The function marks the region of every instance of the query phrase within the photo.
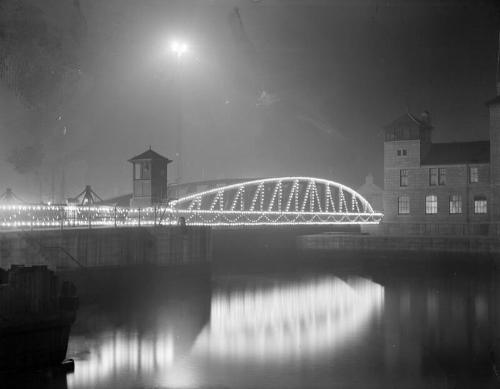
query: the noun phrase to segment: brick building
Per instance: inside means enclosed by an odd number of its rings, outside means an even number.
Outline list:
[[[433,127],[429,113],[425,112],[417,116],[408,112],[385,127],[384,158],[384,193],[383,197],[384,219],[382,229],[385,234],[442,234],[465,235],[499,235],[500,228],[500,68],[497,72],[497,97],[486,103],[490,113],[489,141],[442,143],[432,143]]]

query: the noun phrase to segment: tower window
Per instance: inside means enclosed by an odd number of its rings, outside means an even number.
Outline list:
[[[436,168],[430,168],[429,171],[429,184],[430,186],[434,186],[438,185],[438,169]]]
[[[142,179],[150,179],[151,177],[151,165],[149,161],[147,162],[142,163],[141,176]]]
[[[401,149],[398,149],[397,152],[397,156],[401,156]]]
[[[477,214],[486,214],[487,212],[487,200],[485,196],[479,195],[481,196],[475,196],[474,199],[474,213]]]
[[[426,214],[437,214],[438,212],[438,207],[437,196],[435,195],[427,195],[426,198]]]
[[[446,185],[446,168],[439,168],[438,171],[438,177],[439,185]]]
[[[461,214],[462,212],[462,200],[461,195],[457,194],[454,194],[450,196],[449,203],[449,210],[450,214]]]
[[[401,187],[405,187],[408,186],[408,169],[401,169],[400,172],[400,185]]]
[[[478,183],[479,181],[479,171],[478,167],[469,167],[469,182],[472,183]]]
[[[409,196],[405,195],[398,197],[398,213],[401,214],[409,214],[410,212],[410,200]]]
[[[403,156],[407,156],[407,150],[406,149],[402,149],[402,154]]]
[[[144,161],[142,162],[138,162],[134,163],[134,179],[151,179],[151,165],[150,161]]]

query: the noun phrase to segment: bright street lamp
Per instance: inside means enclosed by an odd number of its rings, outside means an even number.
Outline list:
[[[190,48],[188,44],[186,42],[178,40],[174,40],[170,42],[170,49],[173,54],[179,59],[186,55],[189,52]]]

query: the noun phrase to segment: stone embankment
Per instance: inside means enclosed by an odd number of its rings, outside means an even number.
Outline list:
[[[81,268],[124,267],[143,265],[158,265],[162,266],[177,265],[193,265],[211,262],[212,253],[211,232],[210,228],[199,227],[163,226],[161,227],[152,227],[80,229],[57,231],[17,231],[0,233],[0,268],[6,269],[13,265],[35,265],[42,264],[56,270],[68,270]]]
[[[304,235],[297,238],[297,245],[298,249],[315,250],[350,251],[394,251],[458,253],[467,254],[500,254],[500,239],[492,237],[476,236],[384,236],[380,236],[357,234],[345,234],[324,233],[320,234]]]

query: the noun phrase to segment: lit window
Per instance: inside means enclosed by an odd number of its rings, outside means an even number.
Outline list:
[[[430,168],[429,171],[429,185],[432,186],[436,186],[438,183],[438,169],[436,168]]]
[[[449,210],[450,214],[461,214],[462,212],[462,199],[460,195],[458,194],[454,194],[450,196],[449,205]]]
[[[427,195],[426,198],[426,214],[437,214],[438,210],[437,196],[435,195]]]
[[[469,182],[471,183],[475,183],[479,182],[479,171],[478,167],[470,167],[469,170]]]
[[[405,195],[398,197],[398,213],[401,214],[409,214],[410,212],[410,201],[409,196]]]
[[[400,172],[400,185],[401,187],[405,187],[408,186],[408,170],[406,169],[401,169]]]
[[[446,185],[446,169],[444,168],[439,168],[438,171],[438,175],[439,185]]]
[[[474,213],[479,214],[486,214],[487,212],[487,200],[485,196],[475,196],[474,199]]]

